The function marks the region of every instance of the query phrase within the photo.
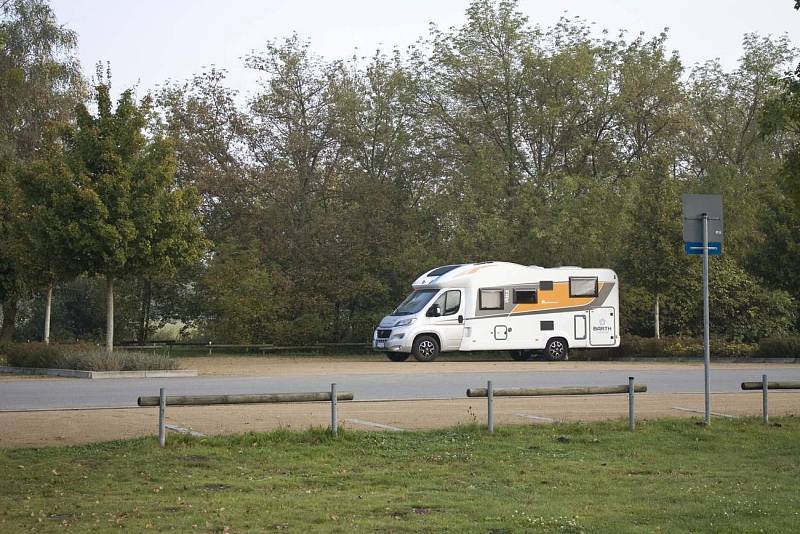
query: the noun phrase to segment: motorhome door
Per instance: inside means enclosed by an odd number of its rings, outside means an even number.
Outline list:
[[[443,292],[430,307],[429,312],[434,306],[438,305],[442,315],[438,317],[430,317],[429,321],[433,325],[440,331],[442,339],[441,341],[442,345],[441,350],[446,351],[458,350],[462,341],[464,326],[464,321],[463,310],[464,306],[463,291],[459,289],[454,289]]]
[[[608,307],[601,307],[590,311],[590,333],[589,337],[590,345],[595,346],[611,346],[615,344],[615,325],[614,308]]]

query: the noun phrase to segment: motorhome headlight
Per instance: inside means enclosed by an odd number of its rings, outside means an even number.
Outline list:
[[[404,319],[397,321],[394,325],[394,327],[401,327],[408,326],[414,323],[415,322],[415,318],[406,318],[408,319]]]

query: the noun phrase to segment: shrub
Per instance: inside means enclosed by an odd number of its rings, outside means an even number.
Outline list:
[[[800,357],[800,336],[788,336],[784,337],[770,337],[759,339],[758,348],[758,355],[765,358],[774,357],[796,358]]]
[[[56,346],[42,343],[8,343],[0,346],[0,351],[5,355],[6,359],[7,365],[17,367],[32,367],[43,368],[54,367],[58,362],[61,354],[59,350]]]
[[[167,356],[129,351],[120,351],[109,353],[100,348],[86,345],[49,345],[42,343],[13,343],[0,346],[0,353],[5,354],[8,365],[18,367],[53,368],[100,371],[170,370],[179,368],[178,361]]]
[[[622,337],[620,348],[582,351],[576,359],[611,360],[618,358],[690,358],[703,356],[703,338],[664,337],[660,339],[630,335]],[[760,353],[756,344],[716,339],[711,339],[711,352],[712,358],[743,358],[752,357]]]
[[[664,345],[663,340],[652,338],[636,336],[622,336],[621,345],[618,350],[618,357],[655,357],[664,356]]]
[[[758,353],[758,344],[736,341],[711,340],[711,353],[712,357],[736,358],[747,358],[756,356]]]

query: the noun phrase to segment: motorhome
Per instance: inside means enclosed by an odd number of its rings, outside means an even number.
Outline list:
[[[619,291],[618,278],[613,270],[570,267],[545,268],[504,262],[490,262],[442,266],[424,273],[412,284],[413,292],[389,315],[383,318],[373,335],[373,349],[384,353],[391,361],[404,361],[412,355],[419,361],[433,361],[441,352],[458,351],[508,351],[515,360],[527,360],[536,352],[551,360],[566,360],[570,349],[584,349],[618,347],[620,342]]]

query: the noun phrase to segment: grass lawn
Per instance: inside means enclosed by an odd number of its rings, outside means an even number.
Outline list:
[[[167,448],[161,451],[152,438],[76,447],[0,451],[0,532],[43,531],[142,531],[255,532],[276,530],[326,532],[376,531],[535,532],[797,532],[800,527],[800,418],[780,418],[767,428],[756,420],[715,420],[709,429],[685,419],[642,423],[632,435],[623,422],[502,427],[493,436],[478,427],[419,433],[344,432],[332,439],[323,429],[299,433],[285,431],[216,438],[169,437]]]

